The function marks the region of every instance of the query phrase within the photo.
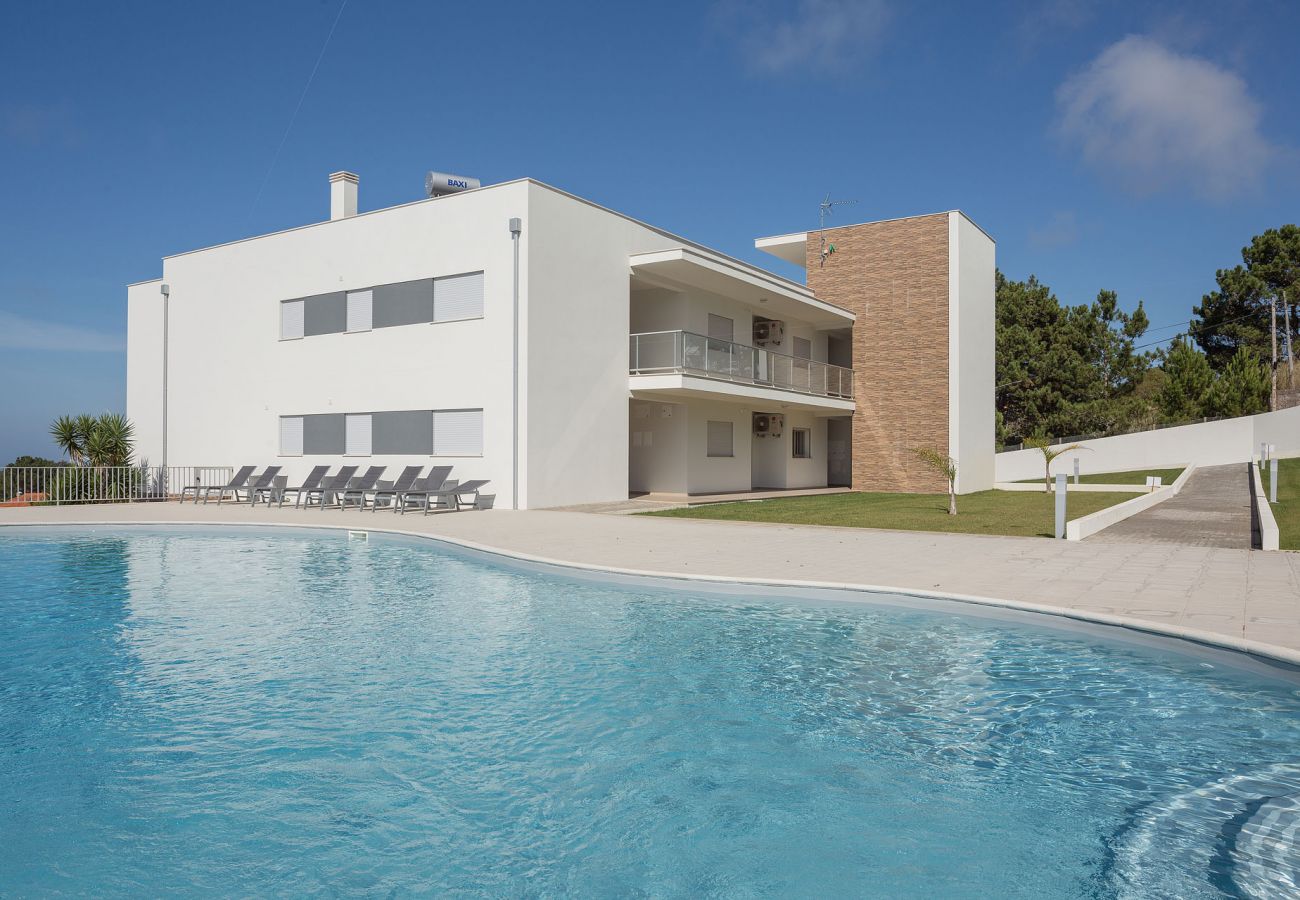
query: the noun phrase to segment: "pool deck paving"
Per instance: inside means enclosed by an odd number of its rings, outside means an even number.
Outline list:
[[[0,509],[0,525],[109,523],[310,525],[414,533],[535,560],[651,574],[861,588],[990,601],[1204,640],[1300,662],[1300,553],[1254,551],[1202,545],[1052,541],[1045,539],[714,521],[556,511],[489,511],[397,516],[390,511],[268,509],[229,504],[180,504],[174,502]]]
[[[1250,549],[1252,541],[1251,480],[1249,465],[1242,464],[1196,468],[1179,494],[1151,508],[1113,525],[1086,540],[1099,543],[1135,543],[1206,546],[1233,549]]]

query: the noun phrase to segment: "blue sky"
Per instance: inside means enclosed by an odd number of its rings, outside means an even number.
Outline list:
[[[922,4],[892,0],[620,4],[505,3],[457,5],[370,0],[188,4],[127,2],[9,4],[0,38],[0,422],[0,463],[20,453],[54,454],[45,429],[57,413],[124,408],[125,284],[159,276],[162,255],[327,218],[327,174],[342,167],[361,174],[360,206],[369,210],[418,198],[429,167],[499,181],[529,175],[789,276],[801,273],[752,248],[753,237],[813,227],[823,194],[859,201],[835,216],[839,223],[962,208],[998,240],[998,265],[1013,278],[1035,273],[1068,302],[1086,302],[1101,288],[1115,289],[1126,307],[1144,298],[1154,326],[1179,322],[1254,233],[1296,219],[1300,189],[1300,119],[1296,116],[1300,6],[1292,2]],[[285,136],[317,58],[320,66]]]

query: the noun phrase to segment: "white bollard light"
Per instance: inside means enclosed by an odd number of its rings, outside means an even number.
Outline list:
[[[1269,465],[1270,480],[1269,491],[1269,502],[1277,504],[1278,476],[1278,459],[1274,456],[1270,458]]]
[[[1066,532],[1066,498],[1067,494],[1066,477],[1065,473],[1057,473],[1055,484],[1055,539],[1064,539]]]
[[[1080,478],[1080,461],[1078,457],[1075,457],[1073,463],[1074,484],[1078,486]]]

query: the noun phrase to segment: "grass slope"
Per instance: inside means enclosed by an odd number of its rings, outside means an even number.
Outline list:
[[[1080,483],[1099,484],[1129,484],[1144,485],[1148,476],[1161,476],[1163,485],[1170,485],[1183,471],[1183,468],[1155,469],[1119,472],[1103,473],[1081,474]],[[1042,476],[1030,479],[1022,479],[1020,483],[1036,482],[1041,484],[1043,480]],[[1067,469],[1068,482],[1073,483],[1072,469]]]
[[[1278,503],[1270,505],[1277,522],[1280,533],[1280,548],[1288,550],[1300,550],[1300,458],[1279,459]],[[1265,466],[1262,472],[1266,496],[1271,492],[1269,467]]]
[[[853,493],[712,504],[652,512],[643,515],[706,519],[962,533],[1052,537],[1054,532],[1054,495],[993,490],[958,496],[958,516],[947,516],[947,495],[927,494]],[[1135,497],[1132,493],[1069,493],[1067,511],[1068,518],[1074,519]]]

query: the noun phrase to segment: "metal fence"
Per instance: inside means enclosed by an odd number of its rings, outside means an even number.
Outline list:
[[[686,374],[776,388],[806,394],[847,399],[853,397],[853,373],[851,369],[685,331],[668,331],[630,335],[629,371],[634,375],[665,374]]]
[[[1141,427],[1126,430],[1106,431],[1095,433],[1051,438],[1052,445],[1060,445],[1104,438],[1135,434],[1184,426],[1218,421],[1234,417],[1226,416],[1211,416],[1170,423],[1157,423]],[[1027,444],[1022,443],[1002,445],[996,448],[996,452],[1008,452],[1026,449]]]
[[[28,467],[10,466],[0,469],[0,504],[9,506],[50,505],[115,502],[156,501],[178,496],[183,488],[190,485],[217,486],[227,484],[233,475],[233,468],[228,466],[140,466],[98,467],[65,465],[49,467]]]

